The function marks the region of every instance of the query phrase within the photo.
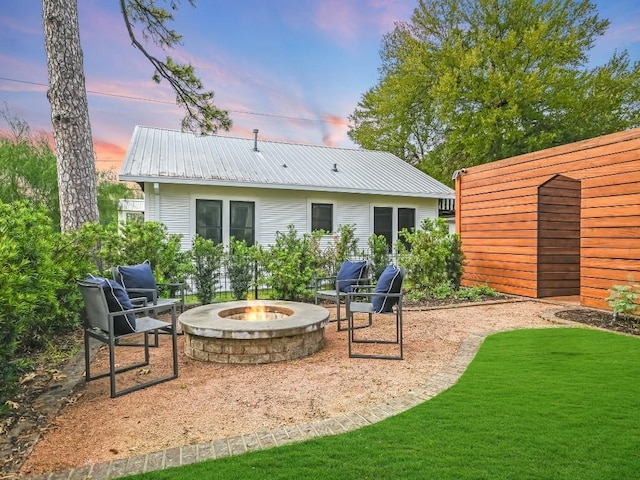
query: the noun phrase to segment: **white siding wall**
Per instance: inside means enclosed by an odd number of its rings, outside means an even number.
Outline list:
[[[156,207],[160,212],[160,220],[167,225],[169,233],[179,233],[183,235],[182,247],[189,250],[195,231],[195,199],[223,200],[223,238],[226,244],[229,237],[229,201],[255,201],[256,229],[256,241],[264,246],[274,244],[276,231],[286,231],[287,225],[293,224],[299,234],[311,232],[311,203],[333,203],[333,224],[336,231],[340,225],[354,224],[359,250],[368,250],[368,237],[373,233],[373,208],[377,206],[393,208],[394,238],[397,238],[397,208],[416,208],[416,226],[420,225],[422,218],[437,218],[437,199],[426,199],[356,194],[328,194],[324,192],[312,192],[283,190],[163,184],[159,185],[159,199],[155,198],[153,184],[146,184],[145,193],[145,220],[156,220]],[[324,247],[333,239],[329,234],[322,241]]]
[[[284,232],[291,223],[300,234],[308,231],[307,226],[307,207],[306,198],[296,195],[291,195],[289,191],[288,193],[279,195],[275,192],[263,191],[263,196],[260,200],[260,205],[257,225],[259,232],[255,240],[262,245],[266,246],[271,245],[275,242],[276,232],[280,231]]]
[[[350,224],[355,226],[355,236],[358,240],[358,250],[368,251],[368,239],[374,229],[371,221],[369,200],[374,199],[364,199],[365,201],[355,201],[355,198],[346,198],[337,205],[336,230],[342,225]],[[350,196],[355,197],[355,195]]]

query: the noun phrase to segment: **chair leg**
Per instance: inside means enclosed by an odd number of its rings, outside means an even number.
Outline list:
[[[90,350],[89,352],[90,345],[89,336],[87,332],[85,326],[84,337],[85,360],[85,379],[87,382],[91,380],[90,371]]]
[[[349,315],[349,330],[348,353],[350,358],[367,358],[378,359],[399,360],[403,359],[402,321],[402,315],[401,311],[396,311],[395,326],[395,340],[371,339],[355,339],[355,330],[362,327],[354,327],[353,314]],[[374,354],[368,354],[354,353],[353,351],[352,344],[379,344],[398,345],[399,350],[397,355]],[[369,312],[369,327],[372,323],[372,314]]]
[[[341,318],[340,305],[340,298],[339,296],[336,300],[336,310],[337,326],[337,330],[339,331],[343,331],[347,329],[342,327],[342,323],[343,319]],[[345,302],[347,301],[349,300],[345,300]]]
[[[114,338],[111,333],[109,336],[109,353],[110,391],[112,399],[116,396],[116,380],[115,375],[116,377],[115,360],[115,342]]]

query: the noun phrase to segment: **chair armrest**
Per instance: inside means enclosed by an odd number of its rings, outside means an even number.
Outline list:
[[[156,283],[158,289],[163,288],[168,289],[170,297],[176,297],[175,292],[178,292],[182,303],[184,303],[186,292],[187,286],[187,282],[165,282],[161,283]]]
[[[130,297],[130,301],[131,301],[135,308],[136,304],[140,304],[143,306],[147,306],[148,300],[146,296],[142,296],[144,297]]]
[[[371,298],[375,296],[381,296],[386,297],[399,298],[403,296],[403,292],[397,293],[391,293],[369,292],[347,292],[346,295],[348,300],[351,298],[362,297]]]
[[[336,278],[335,274],[334,276],[315,277],[313,280],[315,289],[318,290],[320,285],[323,284],[330,284],[335,286]]]
[[[141,294],[145,296],[146,298],[150,294],[152,298],[153,304],[157,303],[157,289],[134,288],[126,288],[126,290],[131,298],[133,293],[134,294]],[[138,295],[133,295],[134,296],[140,296]]]
[[[109,317],[113,318],[117,316],[125,315],[129,313],[144,313],[149,316],[149,311],[153,310],[150,305],[140,307],[135,307],[131,309],[121,310],[123,311],[110,312],[108,313]],[[172,304],[170,308],[175,309],[175,304]]]

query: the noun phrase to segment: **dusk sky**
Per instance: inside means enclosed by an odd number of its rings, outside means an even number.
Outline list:
[[[228,111],[234,123],[233,130],[219,134],[250,138],[254,128],[260,129],[260,139],[341,147],[356,147],[347,136],[348,117],[354,110],[363,93],[377,83],[381,41],[384,34],[391,31],[396,21],[409,20],[418,0],[257,0],[227,1],[199,0],[195,9],[183,0],[172,27],[183,35],[183,45],[168,54],[180,60],[191,62],[208,90],[215,90],[215,105]],[[117,0],[78,0],[90,118],[99,168],[120,167],[135,125],[179,129],[182,112],[175,104],[175,96],[165,80],[159,86],[152,82],[153,69],[146,59],[130,45]],[[43,34],[41,0],[1,0],[3,14],[0,20],[0,108],[26,121],[34,132],[51,132],[50,111],[46,97],[47,71]],[[601,0],[596,3],[601,17],[612,21],[608,31],[591,52],[591,65],[601,65],[617,50],[627,49],[633,62],[640,60],[640,3],[636,0]],[[0,130],[6,130],[7,124],[0,119]]]

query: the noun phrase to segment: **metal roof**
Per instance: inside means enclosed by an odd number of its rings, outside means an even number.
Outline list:
[[[436,198],[454,198],[455,191],[389,152],[358,149],[336,148],[221,136],[199,136],[192,133],[150,127],[136,126],[119,175],[120,181],[171,183],[268,188],[391,195]]]

